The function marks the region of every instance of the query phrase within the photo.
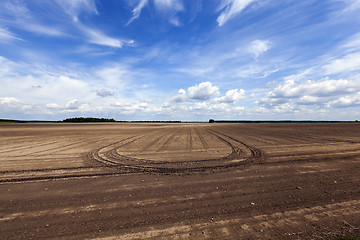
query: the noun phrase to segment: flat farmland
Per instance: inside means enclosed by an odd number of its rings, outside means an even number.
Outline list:
[[[360,125],[355,123],[175,123],[99,123],[93,124],[49,123],[0,123],[0,231],[2,239],[314,239],[323,239],[344,236],[360,236]]]

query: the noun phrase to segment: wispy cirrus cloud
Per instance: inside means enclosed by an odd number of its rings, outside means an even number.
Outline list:
[[[27,7],[26,2],[18,1],[16,0],[14,1],[5,0],[0,2],[0,8],[5,11],[0,11],[0,23],[1,23],[12,28],[21,29],[30,32],[38,34],[42,34],[50,36],[62,36],[66,35],[64,31],[58,26],[48,24],[41,21],[36,14],[35,14]]]
[[[344,73],[344,72],[348,73],[354,71],[358,71],[360,68],[360,52],[356,52],[347,55],[341,58],[338,58],[323,66],[324,71],[325,69],[326,74],[331,74]]]
[[[140,16],[142,10],[146,5],[148,2],[148,0],[139,0],[138,4],[136,6],[132,11],[132,15],[133,15],[129,21],[128,21],[126,25],[128,25]]]
[[[78,16],[83,13],[87,13],[94,14],[98,15],[98,13],[95,2],[94,0],[55,0],[56,4],[67,14],[72,17],[74,21],[78,21]]]
[[[156,11],[161,13],[163,16],[167,18],[169,22],[175,26],[180,26],[181,24],[180,20],[177,15],[178,12],[183,11],[185,10],[183,4],[181,0],[153,0],[151,1]],[[132,15],[133,15],[127,23],[126,25],[128,25],[140,16],[142,10],[145,6],[149,4],[150,0],[139,0],[137,4],[133,9],[132,11]]]
[[[126,45],[130,45],[134,43],[134,41],[130,39],[127,40],[119,38],[111,37],[96,29],[88,27],[80,23],[77,23],[78,28],[82,31],[87,38],[87,42],[98,45],[107,46],[107,47],[122,48],[126,43]]]
[[[15,35],[9,31],[7,29],[3,28],[0,27],[0,42],[9,42],[13,40],[18,40],[22,41],[24,40],[20,38]]]
[[[34,4],[33,8],[28,8],[27,2],[19,1],[13,1],[5,0],[0,3],[0,8],[5,9],[5,11],[0,12],[0,23],[15,29],[24,30],[33,33],[55,37],[70,38],[81,38],[86,42],[93,44],[109,47],[120,48],[127,44],[132,44],[134,40],[128,40],[124,38],[111,37],[95,27],[91,27],[81,21],[82,20],[78,17],[83,14],[90,15],[97,15],[99,14],[94,0],[56,0],[43,3],[44,6],[37,2],[30,2]],[[0,28],[0,38],[14,39],[17,37],[6,29]],[[46,7],[47,11],[39,14],[33,10],[37,7]],[[44,18],[49,20],[46,22],[43,21]]]
[[[222,0],[219,9],[221,12],[217,19],[218,24],[219,26],[223,26],[226,22],[242,11],[253,2],[257,0]]]

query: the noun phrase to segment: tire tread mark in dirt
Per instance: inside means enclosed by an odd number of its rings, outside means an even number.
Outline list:
[[[157,151],[161,151],[166,150],[166,149],[170,142],[174,140],[174,136],[175,136],[178,131],[179,133],[179,130],[176,131],[169,135],[165,142],[162,144],[162,146],[157,149]]]
[[[188,141],[188,149],[191,150],[193,149],[193,138],[192,140],[193,136],[193,133],[194,129],[193,126],[190,130]]]
[[[262,151],[243,142],[230,136],[214,131],[211,131],[229,138],[230,139],[243,145],[248,148],[251,152],[252,158],[256,160],[260,161],[260,163],[262,163],[265,157],[265,155]]]
[[[210,131],[208,132],[215,136],[220,140],[224,142],[231,147],[232,151],[230,154],[224,157],[216,159],[210,159],[197,161],[165,162],[159,162],[143,159],[134,158],[121,155],[117,152],[119,142],[108,145],[91,153],[95,160],[105,165],[122,169],[128,169],[139,172],[144,172],[170,174],[189,174],[192,172],[198,172],[222,170],[243,166],[250,163],[254,158],[258,159],[261,155],[260,151],[245,144],[237,140],[234,141],[238,142],[249,148],[252,154],[251,158],[245,158],[241,155],[242,151],[218,134]],[[105,158],[104,158],[99,155],[99,150],[107,148],[111,146],[115,146],[114,147],[102,153]],[[203,163],[205,162],[213,162],[211,165],[190,167],[193,165]],[[151,142],[157,142],[164,137],[160,137]],[[120,141],[121,142],[132,139],[131,138]],[[234,162],[235,159],[242,160]],[[232,139],[232,138],[222,134],[224,136]],[[172,165],[168,167],[164,166],[164,165]],[[133,139],[130,141],[134,141],[137,139]],[[156,165],[163,165],[162,167]],[[181,166],[185,165],[185,167]]]
[[[35,177],[16,178],[0,179],[0,183],[9,183],[22,182],[41,181],[48,180],[65,179],[76,178],[91,177],[112,176],[112,175],[127,174],[136,173],[136,171],[130,171],[132,170],[127,168],[125,172],[123,168],[122,171],[115,171],[99,173],[90,173],[70,174],[66,174],[58,176],[42,176],[38,177],[34,176]]]
[[[201,142],[204,148],[207,148],[208,146],[208,145],[205,140],[203,136],[201,135],[199,130],[196,128],[195,127],[195,131]]]
[[[152,140],[150,143],[146,144],[142,150],[142,151],[146,151],[147,150],[154,145],[163,138],[165,137],[163,136],[159,136],[161,137],[158,137]]]
[[[21,150],[22,151],[29,149],[35,148],[36,147],[40,147],[44,146],[58,143],[60,141],[51,141],[53,142],[41,143],[35,143],[30,146],[24,146],[20,145],[21,143],[18,144],[21,146],[15,147],[10,148],[12,149],[0,150],[0,154],[12,152],[14,152],[14,148],[17,151]]]
[[[71,149],[75,149],[78,147],[87,146],[87,145],[95,143],[105,141],[103,140],[110,139],[105,137],[105,138],[98,139],[90,141],[86,140],[82,140],[81,142],[77,142],[72,144],[68,144],[63,146],[49,149],[39,151],[28,154],[28,156],[47,156],[49,151],[51,151],[52,155],[54,153],[60,152],[59,154],[64,151],[64,149],[68,148],[67,150]],[[40,153],[48,153],[46,154],[38,154]],[[55,151],[53,150],[56,149]]]
[[[353,159],[358,158],[360,157],[360,153],[353,153],[355,154],[341,155],[335,155],[329,156],[331,155],[321,156],[316,156],[312,155],[308,157],[298,157],[294,156],[294,157],[288,160],[278,161],[272,161],[266,162],[266,164],[271,165],[279,164],[298,163],[307,163],[324,161],[325,162],[335,161],[341,159],[343,160],[348,159]]]
[[[32,169],[14,170],[10,170],[0,171],[0,174],[17,173],[23,173],[40,172],[49,172],[54,171],[73,170],[88,169],[101,168],[103,167],[99,167],[81,166],[83,167],[79,167],[61,168],[50,168],[36,169]]]
[[[120,141],[113,143],[107,145],[90,153],[90,157],[94,160],[101,164],[106,166],[111,165],[118,165],[118,163],[107,159],[102,158],[99,153],[100,151],[111,146],[115,146],[115,148],[110,149],[116,151],[117,148],[127,145],[145,136],[134,136],[132,137],[126,138]],[[104,155],[107,155],[109,151],[106,151],[105,153],[104,151]]]

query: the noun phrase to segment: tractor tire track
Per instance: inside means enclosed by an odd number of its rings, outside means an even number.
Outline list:
[[[90,154],[95,160],[103,165],[123,170],[125,169],[141,173],[151,173],[174,174],[188,174],[196,172],[213,171],[218,171],[227,170],[231,168],[243,166],[262,158],[263,154],[261,151],[229,136],[213,131],[209,131],[207,132],[226,144],[232,149],[231,153],[226,156],[220,158],[200,160],[198,161],[191,161],[183,160],[174,162],[166,161],[156,161],[131,157],[119,154],[117,149],[133,142],[141,137],[131,137],[123,140],[103,147],[95,151]],[[251,152],[251,156],[245,156],[242,150],[230,142],[233,141],[246,147]],[[160,136],[154,140],[151,144],[154,144],[164,138],[164,136]],[[205,146],[206,144],[200,133],[196,132],[201,140]],[[172,135],[163,143],[166,145],[172,137]],[[150,143],[147,148],[151,147]]]

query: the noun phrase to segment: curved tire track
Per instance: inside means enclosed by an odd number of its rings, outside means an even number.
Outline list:
[[[264,155],[259,149],[252,147],[230,136],[214,131],[207,131],[208,133],[213,135],[221,141],[228,145],[232,151],[229,155],[221,158],[200,160],[196,161],[189,161],[185,160],[173,162],[167,161],[156,161],[125,156],[118,153],[118,148],[122,147],[139,139],[145,136],[135,137],[131,137],[118,142],[107,145],[94,151],[90,155],[94,160],[103,165],[119,169],[120,170],[128,170],[136,172],[147,172],[169,174],[179,174],[184,173],[188,174],[194,172],[219,171],[226,170],[231,168],[244,166],[256,161],[261,162]],[[251,156],[245,156],[243,151],[232,142],[239,144],[246,148],[251,152]],[[200,133],[198,138],[203,139]],[[162,138],[162,135],[154,140]]]

